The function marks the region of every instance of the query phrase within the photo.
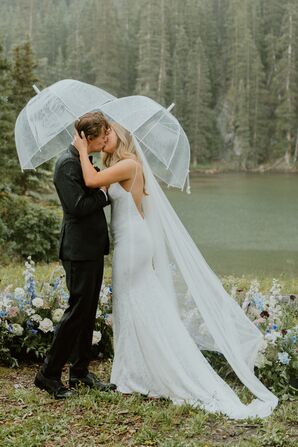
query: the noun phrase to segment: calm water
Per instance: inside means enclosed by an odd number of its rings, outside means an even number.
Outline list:
[[[177,213],[188,230],[209,264],[218,275],[231,274],[239,275],[246,274],[251,274],[259,277],[285,274],[292,277],[298,275],[298,176],[278,174],[259,175],[231,174],[222,174],[214,176],[196,176],[191,179],[192,194],[188,195],[175,190],[167,190],[166,193]]]

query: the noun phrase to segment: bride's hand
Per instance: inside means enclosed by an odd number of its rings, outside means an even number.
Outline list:
[[[76,129],[75,130],[75,134],[72,143],[80,153],[83,152],[88,152],[88,144],[87,140],[83,131],[81,133],[81,138],[80,136]]]

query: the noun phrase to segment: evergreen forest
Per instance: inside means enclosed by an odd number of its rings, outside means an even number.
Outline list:
[[[34,174],[15,175],[18,164],[15,154],[13,135],[14,122],[19,111],[34,93],[31,86],[35,82],[41,89],[63,78],[73,78],[99,86],[117,96],[140,94],[149,96],[166,106],[175,103],[174,114],[181,122],[191,142],[191,160],[193,166],[219,160],[233,163],[234,169],[249,170],[264,166],[283,166],[292,170],[298,160],[298,0],[21,0],[1,0],[0,29],[1,54],[0,59],[0,123],[2,161],[1,167],[20,191],[26,191],[30,182],[39,182],[47,169],[40,169]]]

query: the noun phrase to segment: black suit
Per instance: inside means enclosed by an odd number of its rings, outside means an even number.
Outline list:
[[[104,254],[109,254],[109,242],[107,225],[103,209],[109,202],[104,192],[98,189],[90,189],[86,187],[83,178],[78,152],[72,144],[59,158],[55,167],[54,182],[63,210],[63,220],[60,239],[59,257],[62,261],[66,274],[66,282],[70,294],[69,305],[56,329],[53,342],[43,367],[43,372],[46,377],[60,378],[63,366],[69,358],[72,364],[71,369],[71,374],[77,377],[84,377],[88,372],[93,333],[100,289],[102,283]]]

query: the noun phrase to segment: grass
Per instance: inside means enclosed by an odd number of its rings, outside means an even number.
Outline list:
[[[8,286],[12,286],[12,288],[18,287],[22,287],[24,283],[23,270],[24,272],[24,263],[16,263],[4,265],[3,266],[0,261],[0,291],[4,289]],[[35,267],[35,277],[38,284],[42,284],[43,281],[47,281],[50,277],[52,272],[60,266],[60,262],[54,262],[50,263],[37,263]],[[105,274],[105,278],[108,283],[111,279],[111,261],[110,256],[105,258],[106,259]]]
[[[23,277],[24,263],[15,263],[2,266],[0,261],[0,291],[10,285],[13,287],[21,287],[24,281]],[[39,283],[50,278],[52,271],[60,266],[60,262],[54,262],[50,263],[36,263],[36,281]],[[298,294],[298,277],[289,277],[282,273],[280,276],[276,277],[282,286],[282,294]],[[256,277],[247,275],[241,277],[225,276],[221,277],[223,284],[227,286],[227,290],[229,290],[228,283],[237,283],[237,287],[245,290],[249,288],[250,282]],[[272,277],[261,276],[257,278],[260,283],[260,289],[267,292],[270,290],[272,283]],[[105,279],[106,283],[111,282],[111,255],[105,258]]]
[[[223,416],[208,414],[203,411],[194,409],[189,406],[176,406],[167,400],[154,400],[138,395],[125,396],[118,393],[106,393],[80,388],[78,396],[66,401],[56,401],[46,393],[39,390],[32,385],[38,364],[17,369],[0,368],[1,391],[0,396],[0,446],[41,447],[119,446],[206,447],[224,446],[245,447],[270,447],[279,446],[294,447],[298,443],[297,408],[294,402],[282,402],[269,418],[262,420],[233,421]],[[111,366],[111,361],[91,363],[91,369],[103,379],[108,380]],[[65,369],[63,379],[67,381],[67,373]],[[243,398],[245,391],[239,390]]]

